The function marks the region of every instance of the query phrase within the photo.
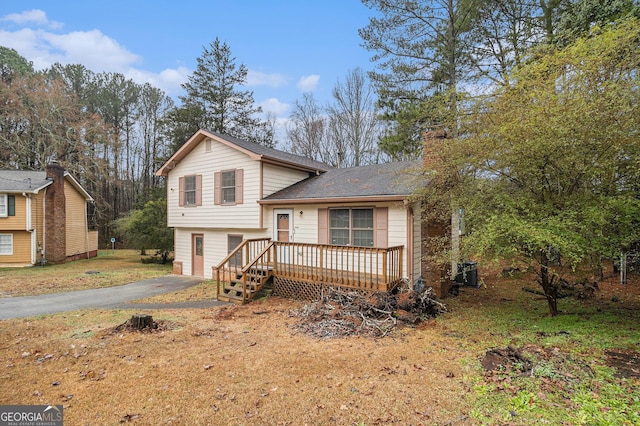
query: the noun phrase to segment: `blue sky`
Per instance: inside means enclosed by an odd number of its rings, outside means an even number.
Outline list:
[[[203,49],[217,37],[228,44],[237,64],[245,64],[249,71],[247,88],[253,91],[256,103],[282,120],[289,116],[294,100],[301,99],[303,92],[312,92],[320,103],[328,102],[337,79],[343,80],[349,71],[359,67],[365,70],[371,69],[370,54],[362,46],[357,30],[367,25],[372,12],[358,0],[198,0],[167,1],[117,0],[102,1],[82,0],[1,0],[0,5],[0,45],[15,49],[39,70],[55,63],[79,63],[96,72],[119,72],[139,83],[149,82],[174,97],[182,93],[180,86],[192,72]]]

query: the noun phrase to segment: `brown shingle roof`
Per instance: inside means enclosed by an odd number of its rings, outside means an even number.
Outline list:
[[[277,204],[287,200],[312,202],[321,200],[363,198],[384,198],[400,200],[412,194],[421,184],[418,171],[420,162],[395,162],[383,164],[337,169],[332,169],[317,176],[311,177],[268,196],[260,202],[264,204]]]

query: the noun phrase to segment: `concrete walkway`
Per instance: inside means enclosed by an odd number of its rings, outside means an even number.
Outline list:
[[[174,275],[169,275],[130,284],[106,288],[30,296],[0,298],[0,320],[4,319],[19,318],[92,308],[131,309],[143,309],[200,308],[225,305],[226,303],[215,300],[198,302],[184,302],[172,304],[130,304],[126,302],[181,290],[197,285],[205,281],[203,278],[197,277]]]

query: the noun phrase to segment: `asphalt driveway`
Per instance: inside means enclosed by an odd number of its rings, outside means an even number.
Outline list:
[[[0,298],[0,320],[51,314],[82,309],[99,308],[124,309],[158,309],[181,308],[192,308],[218,306],[226,304],[213,299],[211,301],[178,303],[172,304],[131,304],[126,302],[185,289],[204,282],[204,278],[178,275],[170,275],[114,287],[30,296]]]

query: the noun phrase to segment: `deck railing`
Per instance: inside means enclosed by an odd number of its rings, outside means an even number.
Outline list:
[[[403,247],[377,248],[329,245],[289,242],[274,242],[274,275],[281,278],[319,282],[359,289],[382,291],[388,291],[400,282],[403,277]]]
[[[313,282],[371,291],[388,291],[400,283],[403,277],[403,247],[376,248],[289,242],[272,242],[269,238],[246,240],[227,256],[214,270],[218,286],[218,294],[221,294],[224,283],[241,278],[246,289],[248,271],[269,270],[275,277],[293,281]],[[246,291],[242,301],[246,303]]]

